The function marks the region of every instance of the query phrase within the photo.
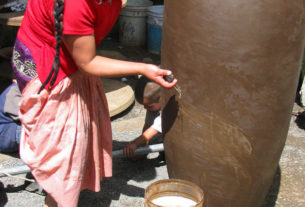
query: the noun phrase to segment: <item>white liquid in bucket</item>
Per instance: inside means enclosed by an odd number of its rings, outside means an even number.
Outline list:
[[[156,205],[158,205],[164,207],[189,207],[193,206],[197,204],[195,201],[184,197],[178,196],[164,196],[157,198],[151,201]]]

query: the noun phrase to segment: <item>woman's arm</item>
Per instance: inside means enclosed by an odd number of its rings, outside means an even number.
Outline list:
[[[134,75],[144,75],[153,81],[157,83],[166,88],[171,88],[176,85],[177,79],[170,83],[164,80],[163,76],[171,74],[170,70],[164,70],[159,68],[155,65],[142,63],[118,60],[100,56],[96,55],[95,40],[93,33],[92,35],[79,36],[73,35],[64,35],[63,40],[64,43],[70,52],[75,62],[79,69],[93,75],[104,77],[114,77]]]

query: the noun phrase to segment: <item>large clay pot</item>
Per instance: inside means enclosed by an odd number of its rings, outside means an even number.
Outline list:
[[[171,69],[177,78],[183,93],[180,99],[174,90],[164,90],[162,94],[162,105],[163,110],[162,121],[163,129],[165,133],[165,153],[170,178],[175,178],[188,180],[201,186],[205,194],[205,207],[245,207],[260,206],[263,202],[273,179],[285,143],[295,96],[304,46],[304,34],[305,0],[299,0],[290,1],[284,0],[203,0],[174,0],[165,2],[161,63],[162,67]]]

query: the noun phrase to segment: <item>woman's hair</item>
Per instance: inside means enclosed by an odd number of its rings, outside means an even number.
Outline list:
[[[39,93],[44,89],[46,85],[50,82],[48,89],[49,90],[51,90],[56,80],[59,69],[60,63],[60,57],[59,57],[61,41],[62,41],[63,23],[63,16],[64,4],[64,0],[55,0],[54,5],[54,9],[53,13],[54,17],[55,33],[56,44],[55,49],[56,53],[53,62],[52,68],[47,78],[42,85],[38,93]]]
[[[63,25],[63,21],[64,1],[66,0],[55,0],[54,5],[54,9],[53,13],[54,17],[55,33],[56,44],[55,49],[56,53],[53,62],[52,68],[47,78],[42,85],[38,93],[40,93],[45,87],[48,83],[50,83],[48,89],[49,90],[51,90],[57,78],[58,73],[60,65],[60,48],[62,39]],[[98,0],[99,4],[107,0]]]
[[[160,96],[161,86],[154,82],[153,82],[146,77],[145,76],[141,76],[139,80],[137,82],[135,88],[135,97],[138,102],[143,103],[143,100],[144,98],[148,100],[150,104],[151,103],[155,103],[159,102]]]

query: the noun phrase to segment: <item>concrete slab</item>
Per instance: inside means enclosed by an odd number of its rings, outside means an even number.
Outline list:
[[[126,109],[133,103],[135,99],[134,96],[134,92],[132,88],[128,85],[118,80],[114,79],[102,79],[104,90],[106,94],[106,99],[107,99],[110,116],[111,117],[112,117],[120,113]]]
[[[124,120],[117,122],[113,122],[112,125],[113,129],[117,132],[121,132],[119,133],[130,131],[141,131],[143,127],[145,119],[145,115],[138,117],[126,120]]]

